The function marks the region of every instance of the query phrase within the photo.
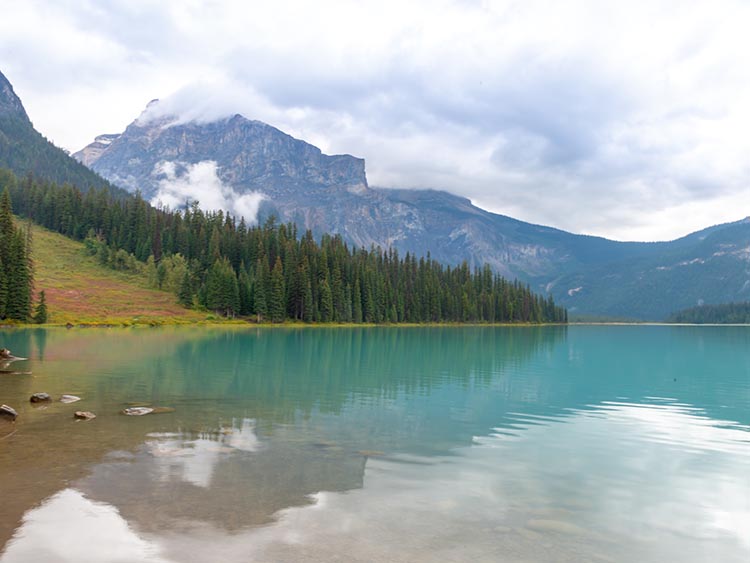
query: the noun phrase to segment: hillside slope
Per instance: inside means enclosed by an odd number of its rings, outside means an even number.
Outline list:
[[[206,315],[181,307],[172,293],[146,288],[146,282],[140,275],[115,271],[100,265],[94,257],[86,255],[83,244],[34,225],[32,229],[33,237],[32,243],[36,291],[45,290],[49,311],[49,322],[53,324],[78,323],[111,324],[141,324],[193,322],[205,319]]]
[[[595,266],[587,270],[563,276],[549,287],[558,302],[565,306],[574,314],[606,314],[619,318],[654,320],[664,320],[673,312],[704,303],[726,303],[750,300],[750,218],[737,222],[713,227],[669,243],[660,243],[660,252],[647,257],[635,257]]]
[[[28,174],[60,184],[67,183],[75,185],[84,191],[91,187],[101,188],[106,186],[114,193],[120,193],[124,195],[124,191],[114,187],[106,180],[71,157],[63,150],[57,147],[35,130],[21,102],[7,78],[0,72],[0,168],[8,168],[21,178]]]

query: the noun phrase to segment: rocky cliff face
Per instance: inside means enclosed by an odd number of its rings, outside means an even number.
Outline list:
[[[89,167],[100,158],[103,153],[111,144],[115,140],[120,137],[120,134],[103,134],[96,137],[95,141],[76,153],[76,157],[80,162]]]
[[[579,262],[576,254],[567,242],[576,239],[574,235],[492,214],[473,206],[469,200],[434,190],[411,191],[372,188],[368,186],[364,160],[348,155],[325,155],[317,148],[264,123],[236,116],[211,123],[181,123],[170,117],[136,120],[120,135],[101,136],[74,156],[111,181],[132,191],[140,190],[147,199],[157,200],[171,184],[191,184],[190,175],[195,166],[207,162],[213,163],[220,187],[237,196],[251,192],[264,194],[260,209],[260,217],[275,214],[283,221],[292,221],[318,235],[324,232],[339,233],[356,246],[378,245],[432,257],[446,263],[455,264],[467,259],[472,264],[488,263],[497,271],[509,276],[527,279],[554,274]]]
[[[21,118],[26,121],[30,121],[28,117],[21,101],[15,93],[11,84],[4,75],[0,72],[0,117],[12,116]]]
[[[133,191],[139,188],[147,199],[155,196],[163,179],[163,164],[171,163],[183,166],[209,161],[217,163],[219,179],[239,192],[261,191],[274,200],[288,198],[304,192],[314,196],[320,191],[333,190],[365,191],[367,187],[363,160],[347,155],[328,156],[312,145],[296,139],[266,124],[236,116],[208,124],[181,123],[169,118],[146,120],[142,118],[135,121],[120,135],[98,136],[95,142],[73,156],[120,185]]]

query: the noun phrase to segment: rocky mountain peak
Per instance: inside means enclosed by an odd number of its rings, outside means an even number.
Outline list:
[[[102,136],[73,156],[132,192],[138,188],[147,198],[155,197],[165,180],[160,174],[166,164],[178,170],[189,170],[193,166],[209,162],[215,167],[220,181],[239,193],[259,191],[274,199],[295,194],[301,196],[337,189],[360,193],[368,189],[364,160],[350,155],[326,155],[318,148],[257,120],[251,120],[239,114],[212,122],[188,121],[159,111],[157,102],[151,102],[144,112],[119,136],[107,135],[103,144]]]
[[[15,93],[11,84],[4,75],[0,71],[0,117],[12,116],[19,117],[26,121],[30,121],[28,117],[21,101]]]

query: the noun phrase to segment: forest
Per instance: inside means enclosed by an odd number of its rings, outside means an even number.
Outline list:
[[[669,318],[669,322],[677,323],[696,324],[750,324],[750,302],[737,302],[739,303],[716,304],[710,304],[702,305],[686,309],[675,313]]]
[[[222,211],[204,212],[193,201],[180,210],[157,208],[144,201],[139,194],[123,196],[119,189],[113,193],[106,188],[91,188],[84,192],[66,183],[61,186],[29,176],[19,179],[9,170],[0,170],[0,190],[6,189],[17,214],[68,237],[85,242],[87,250],[103,264],[115,269],[144,271],[155,288],[173,291],[184,306],[206,309],[227,317],[246,317],[259,321],[282,322],[288,320],[307,322],[370,323],[476,322],[557,323],[567,322],[567,312],[548,297],[539,296],[518,281],[510,281],[492,272],[489,266],[471,268],[466,262],[455,267],[442,265],[429,257],[401,256],[393,249],[349,247],[339,235],[325,235],[317,242],[309,231],[300,234],[294,224],[278,224],[272,216],[261,225],[249,225]]]

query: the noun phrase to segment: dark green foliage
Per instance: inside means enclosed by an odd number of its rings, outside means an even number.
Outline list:
[[[0,196],[0,319],[8,319],[24,322],[28,321],[31,314],[31,304],[33,284],[33,273],[31,261],[30,233],[14,226],[10,189],[13,182],[9,182]],[[0,182],[4,177],[0,176]]]
[[[250,227],[221,212],[203,212],[194,204],[181,211],[153,208],[137,194],[127,198],[115,198],[105,190],[90,190],[84,194],[69,185],[60,187],[29,178],[20,184],[12,174],[0,172],[0,187],[7,185],[19,212],[48,228],[85,242],[90,253],[98,256],[102,263],[117,269],[132,269],[158,248],[161,255],[155,278],[162,279],[159,266],[179,254],[181,263],[189,265],[180,282],[172,285],[183,305],[191,307],[196,297],[201,305],[228,316],[255,316],[257,320],[319,322],[423,323],[428,322],[566,322],[566,312],[552,300],[532,293],[527,286],[497,276],[487,267],[472,269],[465,263],[452,269],[430,258],[418,258],[409,254],[402,258],[393,250],[349,248],[340,236],[324,235],[318,244],[309,230],[300,237],[292,224],[277,225],[273,219],[260,226]]]
[[[46,291],[42,290],[39,295],[39,301],[36,307],[35,312],[33,319],[34,323],[39,324],[45,324],[48,319],[48,312],[46,302],[46,297],[45,292]]]
[[[207,276],[205,286],[205,306],[209,309],[223,314],[228,317],[233,317],[239,312],[240,306],[239,289],[236,275],[227,258],[217,258],[209,270]]]
[[[320,285],[320,318],[321,322],[332,322],[334,315],[333,310],[334,308],[332,292],[327,280],[323,279]]]
[[[243,263],[240,269],[240,273],[238,278],[239,300],[240,305],[239,310],[239,315],[247,316],[251,314],[253,310],[252,295],[252,283],[244,267]]]
[[[191,307],[193,303],[193,287],[189,271],[186,270],[177,293],[178,300],[182,306],[186,307]]]
[[[678,323],[699,324],[750,324],[750,302],[706,305],[702,305],[680,311],[670,316],[668,322]]]
[[[284,278],[281,259],[278,255],[271,275],[269,301],[269,313],[273,322],[281,322],[286,318]]]

